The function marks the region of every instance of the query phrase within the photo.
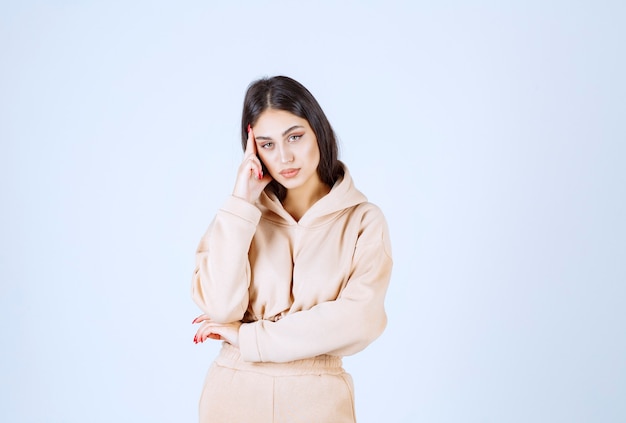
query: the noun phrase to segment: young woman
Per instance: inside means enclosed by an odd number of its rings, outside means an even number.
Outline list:
[[[198,246],[192,286],[193,299],[204,313],[193,321],[199,325],[194,342],[203,342],[209,338],[224,341],[221,351],[208,372],[200,401],[200,422],[248,423],[279,422],[355,422],[352,378],[343,370],[341,357],[359,352],[380,335],[386,325],[384,300],[392,268],[391,249],[386,221],[381,211],[356,189],[346,167],[338,160],[338,147],[332,127],[314,97],[304,86],[290,78],[279,76],[252,82],[246,93],[241,124],[244,158],[238,170],[233,192],[217,213]]]

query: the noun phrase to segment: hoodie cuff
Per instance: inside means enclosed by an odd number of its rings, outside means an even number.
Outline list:
[[[245,220],[248,221],[256,226],[261,218],[261,211],[254,205],[238,197],[230,196],[225,202],[220,209],[222,211],[240,217]]]
[[[239,331],[239,347],[241,354],[243,360],[247,362],[260,362],[262,361],[259,349],[257,343],[257,336],[256,332],[259,322],[253,322],[251,323],[245,323],[240,326]]]

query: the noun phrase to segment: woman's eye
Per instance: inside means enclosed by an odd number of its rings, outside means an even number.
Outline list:
[[[303,135],[292,135],[289,137],[289,141],[291,141],[291,142],[299,140],[302,136]]]
[[[263,150],[264,149],[268,149],[272,148],[273,144],[272,142],[269,142],[262,145]]]

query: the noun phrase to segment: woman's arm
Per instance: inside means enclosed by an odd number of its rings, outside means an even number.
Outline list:
[[[215,322],[226,323],[241,320],[248,306],[248,289],[250,282],[250,265],[248,259],[248,251],[258,223],[261,213],[255,206],[237,197],[230,197],[218,212],[199,244],[196,254],[196,263],[192,280],[192,297],[195,302],[206,315]]]
[[[192,280],[192,297],[205,314],[215,323],[228,323],[241,320],[248,306],[248,288],[250,284],[250,265],[248,259],[248,251],[262,213],[254,204],[265,187],[271,180],[271,176],[262,174],[262,166],[258,158],[254,135],[250,125],[248,125],[248,138],[243,160],[239,167],[233,194],[218,212],[199,244],[196,254],[196,263]]]

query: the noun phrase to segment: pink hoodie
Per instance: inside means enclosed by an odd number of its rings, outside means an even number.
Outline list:
[[[328,194],[313,205],[297,223],[275,197],[263,193],[255,206],[237,197],[230,197],[218,212],[199,244],[192,284],[192,295],[195,302],[213,321],[225,323],[242,320],[239,334],[240,350],[244,360],[254,362],[286,362],[325,354],[343,356],[361,351],[381,334],[386,325],[384,300],[392,269],[391,247],[386,221],[380,209],[367,201],[366,197],[355,188],[347,169],[345,175]]]

